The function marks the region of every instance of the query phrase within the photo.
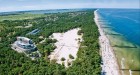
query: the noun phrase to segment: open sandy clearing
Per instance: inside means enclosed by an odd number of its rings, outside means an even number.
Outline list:
[[[56,60],[57,63],[62,64],[62,63],[66,66],[64,67],[69,67],[67,66],[72,64],[72,60],[73,61],[76,59],[78,50],[80,46],[80,42],[82,41],[82,35],[79,35],[77,34],[80,29],[81,28],[75,28],[77,29],[73,29],[68,31],[64,33],[53,33],[52,37],[53,36],[52,40],[53,39],[59,40],[55,43],[55,47],[56,46],[58,47],[53,51],[55,52],[52,52],[49,56],[50,60]],[[74,57],[73,59],[71,58],[70,57],[71,54],[73,58]]]

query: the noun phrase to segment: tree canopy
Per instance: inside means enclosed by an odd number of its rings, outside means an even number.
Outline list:
[[[101,63],[101,58],[99,54],[99,45],[98,40],[99,34],[98,29],[93,19],[94,15],[93,14],[94,10],[85,10],[87,11],[69,12],[65,13],[47,14],[43,17],[36,18],[32,19],[20,20],[5,20],[1,22],[0,23],[0,39],[1,37],[0,44],[0,75],[100,75],[101,70],[100,61]],[[77,55],[78,56],[77,58],[70,67],[66,69],[64,66],[50,61],[47,56],[55,49],[54,45],[53,44],[58,40],[50,40],[48,37],[53,34],[51,33],[58,32],[65,32],[69,30],[77,27],[81,27],[81,31],[79,31],[80,34],[83,33],[83,40],[84,40],[81,44],[80,48]],[[32,60],[28,57],[23,54],[24,53],[19,53],[11,49],[11,44],[15,41],[17,36],[24,36],[29,38],[33,40],[37,46],[38,49],[42,55],[42,57],[35,59],[37,60]],[[30,32],[35,29],[39,29],[41,31],[34,35],[28,35],[26,34]],[[32,24],[32,26],[28,28],[17,28],[17,26],[29,26],[27,25]],[[38,43],[41,41],[45,39],[46,37],[46,41],[42,43]],[[43,36],[43,39],[38,37]]]

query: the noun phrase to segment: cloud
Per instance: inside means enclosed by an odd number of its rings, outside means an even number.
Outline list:
[[[9,11],[14,10],[14,7],[0,7],[0,12],[5,12]]]

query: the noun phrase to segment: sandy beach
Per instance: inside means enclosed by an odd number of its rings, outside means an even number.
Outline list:
[[[72,60],[73,61],[76,59],[78,50],[80,45],[79,41],[82,41],[82,35],[78,35],[77,32],[81,29],[79,28],[75,28],[77,29],[73,29],[68,31],[64,33],[53,33],[52,37],[53,35],[52,39],[56,39],[58,41],[55,43],[55,47],[56,45],[57,47],[49,56],[50,60],[51,60],[55,59],[58,64],[62,64],[62,63],[66,66],[64,67],[68,67],[69,66],[68,63],[72,64]],[[68,56],[71,55],[75,58],[73,59],[72,59]],[[66,58],[65,59],[63,62],[62,59],[62,58]]]
[[[116,57],[113,49],[110,44],[109,39],[108,39],[100,25],[100,23],[98,21],[99,17],[98,16],[97,10],[98,11],[97,9],[94,13],[95,17],[94,19],[96,24],[98,27],[98,29],[100,33],[99,41],[100,45],[100,53],[101,51],[102,60],[103,64],[101,65],[102,67],[102,75],[121,75],[121,73],[119,69],[119,65],[118,65]]]

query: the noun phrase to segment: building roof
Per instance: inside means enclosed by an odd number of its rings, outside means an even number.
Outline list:
[[[26,37],[17,37],[17,42],[16,40],[14,44],[13,45],[13,46],[16,50],[17,48],[24,51],[31,50],[33,50],[37,47],[33,44],[32,40]]]

